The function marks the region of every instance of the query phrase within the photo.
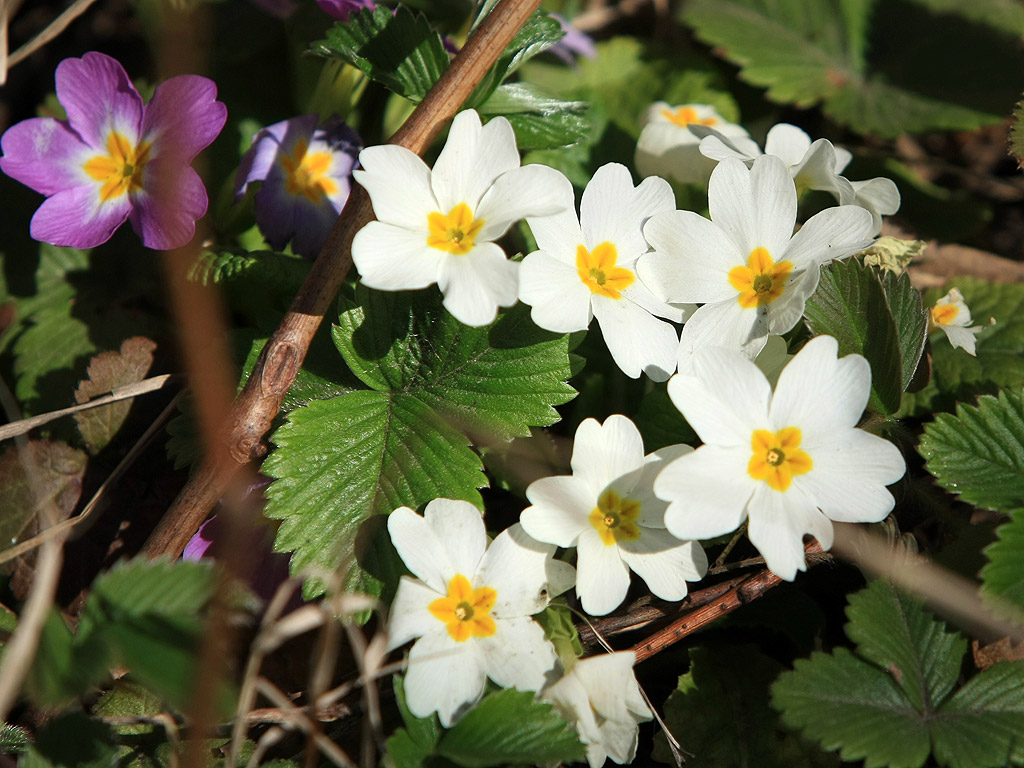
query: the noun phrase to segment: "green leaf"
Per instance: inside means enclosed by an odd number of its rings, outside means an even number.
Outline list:
[[[384,582],[373,571],[393,565],[368,561],[369,548],[375,538],[365,524],[372,515],[386,515],[403,504],[415,508],[437,497],[462,498],[482,506],[477,488],[487,484],[479,457],[469,448],[468,440],[415,396],[399,392],[358,391],[326,401],[314,401],[289,413],[288,422],[276,431],[273,438],[277,448],[263,464],[263,472],[276,480],[267,490],[266,516],[282,520],[274,546],[278,551],[292,552],[291,567],[295,574],[312,565],[328,571],[347,569],[346,589],[379,595]],[[324,590],[319,583],[306,582],[307,598]]]
[[[655,384],[653,389],[640,400],[639,408],[633,419],[643,437],[645,450],[649,453],[667,446],[683,443],[694,445],[698,440],[696,434],[670,399],[666,384]]]
[[[269,287],[284,293],[294,294],[302,284],[309,271],[311,263],[298,257],[269,251],[235,253],[231,252],[216,252],[204,250],[188,272],[188,279],[205,285],[223,285],[238,281],[248,281]]]
[[[114,683],[110,689],[103,692],[92,709],[95,715],[105,718],[122,718],[148,716],[155,716],[167,710],[160,698],[139,684],[122,678]],[[152,733],[159,727],[151,723],[135,723],[114,726],[120,735],[135,735]]]
[[[414,768],[423,764],[425,760],[433,754],[442,731],[435,714],[425,718],[417,717],[407,708],[403,677],[395,674],[392,679],[396,700],[405,728],[399,728],[387,742],[387,753],[397,768]]]
[[[80,713],[68,713],[49,721],[38,733],[36,740],[19,764],[28,768],[113,768],[118,762],[116,736],[111,728],[98,720],[91,719]]]
[[[928,312],[923,309],[921,295],[911,284],[909,275],[905,272],[897,276],[893,272],[886,271],[880,274],[881,283],[895,323],[900,347],[902,368],[901,390],[906,390],[914,376],[927,343],[928,335]]]
[[[998,529],[998,540],[984,550],[989,560],[980,573],[984,595],[996,597],[1014,604],[1018,608],[1024,611],[1024,517],[1018,515]]]
[[[586,134],[590,126],[584,113],[588,107],[587,102],[575,101],[566,101],[548,96],[535,86],[522,83],[512,83],[500,86],[478,109],[484,115],[503,115],[510,121],[515,132],[517,145],[521,151],[532,149],[548,149],[575,144]]]
[[[1020,88],[1007,73],[1020,71],[1021,58],[1012,41],[985,28],[971,27],[906,4],[876,3],[871,0],[691,0],[682,18],[696,29],[697,35],[741,68],[741,78],[768,89],[768,99],[807,108],[820,103],[826,115],[861,132],[894,138],[901,133],[939,129],[968,130],[1003,120],[1008,88]]]
[[[969,278],[959,278],[952,281],[942,290],[928,290],[923,297],[924,306],[931,307],[949,288],[958,287],[962,292],[976,324],[986,326],[977,337],[977,356],[973,357],[961,349],[954,349],[940,330],[930,336],[932,379],[920,392],[905,395],[900,415],[922,415],[937,411],[952,411],[957,403],[972,400],[980,394],[996,394],[1002,387],[1015,387],[1024,384],[1024,284],[992,283]],[[988,326],[990,317],[996,320],[995,325]]]
[[[506,689],[488,696],[471,710],[442,737],[437,748],[438,753],[467,768],[482,768],[519,763],[534,764],[568,762],[584,759],[584,749],[572,727],[555,710],[551,704],[535,700],[534,693],[510,689]]]
[[[368,77],[413,102],[419,102],[448,67],[449,57],[438,34],[432,28],[424,15],[412,13],[406,6],[399,6],[394,14],[388,7],[380,6],[374,9],[353,13],[345,23],[336,23],[327,33],[327,39],[316,44],[313,49],[318,55],[341,59],[363,71]]]
[[[979,0],[969,3],[964,3],[959,0],[910,0],[936,13],[952,14],[968,21],[984,24],[1018,38],[1024,37],[1024,6],[1013,0]]]
[[[1013,113],[1013,117],[1010,141],[1010,151],[1017,161],[1019,167],[1024,169],[1024,102],[1020,102],[1017,106]]]
[[[87,688],[105,677],[111,661],[110,649],[102,643],[76,644],[75,638],[56,609],[52,609],[48,615],[36,649],[36,654],[26,681],[26,689],[31,699],[40,706],[54,708],[64,705],[83,693]]]
[[[694,754],[686,760],[686,768],[732,768],[736,766],[757,764],[758,768],[788,768],[792,766],[837,766],[837,758],[814,748],[795,735],[782,730],[769,707],[769,686],[782,670],[781,664],[763,655],[752,645],[692,649],[690,671],[679,678],[678,687],[665,703],[665,719],[669,731],[677,735],[687,752]],[[673,759],[665,738],[660,735],[655,738],[654,759],[672,764]]]
[[[0,724],[0,753],[7,754],[17,754],[27,750],[31,742],[29,733],[23,728],[4,723]]]
[[[986,396],[979,398],[977,407],[964,405],[958,406],[956,415],[938,414],[933,422],[926,425],[918,450],[926,461],[926,468],[946,490],[977,506],[1003,512],[1010,512],[1024,507],[1024,392],[1003,390],[997,398]]]
[[[852,259],[822,266],[819,287],[806,304],[805,317],[814,335],[832,335],[838,340],[840,356],[856,353],[865,356],[871,367],[872,379],[868,408],[878,413],[889,414],[899,409],[904,369],[897,326],[881,282],[876,271]]]

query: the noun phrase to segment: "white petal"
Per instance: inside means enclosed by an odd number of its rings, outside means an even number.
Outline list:
[[[363,149],[360,153],[361,170],[354,171],[353,176],[369,193],[377,220],[410,229],[426,229],[427,216],[439,208],[430,186],[430,170],[419,157],[407,149],[392,145],[382,145]]]
[[[826,209],[809,219],[792,239],[782,258],[792,262],[796,270],[803,270],[815,263],[822,264],[834,259],[844,258],[869,246],[873,237],[873,226],[870,213],[856,206],[840,206]]]
[[[449,554],[450,561],[458,573],[462,574],[471,579],[481,561],[487,547],[486,529],[481,512],[469,501],[438,498],[428,503],[425,509],[424,520]],[[444,591],[447,592],[447,583]]]
[[[437,282],[441,266],[448,254],[426,245],[426,232],[415,231],[379,222],[370,222],[357,233],[353,241],[351,250],[354,264],[364,284],[380,290],[412,290],[424,288]]]
[[[388,625],[388,651],[392,650],[415,638],[434,632],[441,626],[439,620],[429,612],[429,604],[446,594],[435,591],[422,582],[406,576],[402,576],[390,610]]]
[[[520,522],[528,534],[539,541],[548,542],[564,548],[575,546],[576,540],[580,533],[589,527],[589,515],[597,504],[597,498],[592,487],[578,478],[571,476],[544,477],[531,483],[525,492],[532,505],[520,514]]]
[[[838,175],[835,149],[831,142],[825,139],[818,139],[811,145],[801,161],[789,169],[799,190],[809,189],[828,192],[841,202],[854,195],[852,186],[848,180]]]
[[[624,260],[634,258],[648,249],[642,231],[644,223],[654,214],[675,210],[675,200],[671,186],[663,179],[651,176],[634,189],[631,175],[624,165],[611,163],[599,168],[583,192],[580,211],[581,225],[587,246],[591,249],[604,242],[609,242],[616,246],[619,256],[618,266],[628,266]]]
[[[747,254],[741,254],[732,240],[715,224],[690,211],[674,211],[653,216],[644,227],[644,235],[655,251],[641,256],[635,268],[644,283],[659,299],[681,303],[703,303],[720,301],[737,295],[736,289],[730,285],[728,274],[731,269],[746,262]]]
[[[811,141],[809,135],[798,127],[785,123],[780,123],[772,127],[768,132],[766,137],[765,150],[767,154],[775,155],[783,160],[787,167],[795,166],[803,160],[811,145]]]
[[[521,263],[519,271],[519,299],[532,306],[531,317],[539,327],[559,333],[573,332],[587,329],[592,318],[591,305],[591,292],[578,276],[576,268],[558,260],[545,251],[537,251],[528,255]]]
[[[665,514],[666,529],[681,540],[697,540],[713,538],[736,530],[746,517],[746,508],[757,482],[746,473],[751,451],[739,449],[725,449],[707,445],[670,463],[656,479],[654,489],[658,496],[670,502]]]
[[[390,536],[399,555],[410,571],[422,580],[435,591],[443,595],[447,594],[448,582],[455,575],[460,572],[452,558],[453,550],[449,548],[448,543],[441,540],[432,526],[422,517],[407,507],[400,507],[389,515],[387,525]],[[462,571],[467,577],[475,571],[475,562],[468,574]]]
[[[669,323],[655,317],[639,306],[624,298],[616,299],[595,295],[592,300],[594,313],[600,325],[604,340],[615,362],[626,375],[636,379],[644,372],[654,381],[666,381],[675,371],[679,340],[675,328]]]
[[[975,334],[980,333],[984,328],[980,326],[967,328],[959,327],[951,324],[938,327],[945,333],[951,345],[955,348],[960,348],[972,356],[976,356],[976,341]]]
[[[539,691],[555,668],[556,656],[554,649],[540,625],[528,617],[499,619],[497,633],[489,638],[482,638],[478,641],[483,655],[487,675],[502,687],[512,687],[527,691]]]
[[[794,477],[794,485],[807,493],[826,516],[833,520],[844,522],[877,522],[885,518],[894,506],[894,498],[885,487],[901,479],[905,471],[905,462],[898,448],[887,440],[856,429],[848,429],[833,436],[829,442],[819,445],[812,443],[802,445],[811,457],[814,466],[808,474]]]
[[[504,118],[495,118],[482,128],[479,116],[474,110],[466,110],[459,113],[454,119],[445,145],[435,163],[431,179],[433,190],[444,214],[460,203],[466,203],[477,217],[481,199],[493,183],[502,173],[518,167],[520,161],[511,124]]]
[[[681,333],[678,357],[678,371],[685,372],[692,371],[694,356],[702,350],[709,348],[722,348],[740,353],[752,360],[763,348],[769,332],[769,316],[766,308],[743,308],[735,297],[719,302],[702,305],[686,322]]]
[[[750,178],[757,214],[755,229],[755,239],[749,248],[765,247],[776,261],[780,260],[780,255],[785,250],[793,234],[797,210],[797,194],[795,185],[784,163],[769,154],[755,160],[750,169]]]
[[[699,544],[693,541],[680,541],[666,530],[658,529],[642,529],[642,535],[638,540],[620,543],[620,555],[625,563],[644,580],[653,594],[662,599],[673,601],[682,600],[687,594],[687,581],[698,581],[705,575],[708,565],[706,556]]]
[[[494,240],[504,235],[513,223],[523,218],[549,216],[565,210],[572,200],[572,186],[566,177],[557,170],[541,165],[528,165],[520,168],[515,168],[499,176],[481,200],[476,215],[486,221],[478,237],[485,240]]]
[[[671,304],[658,297],[643,283],[642,279],[636,281],[622,291],[623,297],[653,315],[681,324],[685,319],[693,314],[697,308],[695,304],[687,303]]]
[[[700,140],[686,128],[667,122],[655,122],[644,127],[638,140],[635,155],[635,164],[641,176],[652,177],[659,176],[674,179],[682,183],[705,183],[715,164],[700,153]]]
[[[616,479],[642,466],[644,459],[643,441],[639,431],[630,419],[620,414],[607,417],[603,425],[593,418],[588,418],[579,425],[575,435],[571,463],[573,474],[598,494]],[[596,495],[592,504],[597,502]]]
[[[624,721],[632,721],[632,717],[627,707],[627,692],[631,684],[635,685],[633,667],[635,663],[635,652],[626,652],[604,653],[583,659],[577,662],[571,673],[580,683],[593,709],[603,718]]]
[[[825,550],[831,547],[833,536],[832,524],[816,507],[811,499],[803,493],[795,483],[785,492],[776,491],[760,482],[749,505],[748,537],[764,558],[769,569],[784,580],[793,581],[797,570],[806,570],[802,536],[807,532],[813,535]]]
[[[526,219],[539,249],[546,252],[556,259],[575,269],[577,247],[584,244],[584,238],[575,209],[575,199],[571,184],[568,188],[562,187],[564,198],[561,202],[565,207],[562,211],[548,216],[538,217],[530,217]]]
[[[834,338],[820,335],[807,343],[782,371],[770,406],[770,424],[775,431],[789,426],[798,426],[804,434],[804,439],[813,441],[831,436],[856,426],[866,406],[870,391],[871,371],[867,361],[859,355],[850,355],[838,360],[838,344]]]
[[[596,531],[591,531],[580,536],[577,547],[577,593],[580,598],[584,611],[591,615],[605,615],[619,606],[625,598],[630,585],[629,568],[622,560],[617,545],[606,546]]]
[[[575,673],[570,672],[544,690],[541,698],[554,704],[563,717],[574,725],[580,738],[585,744],[600,741],[600,733],[595,714],[586,691]],[[588,660],[584,659],[577,663],[576,667]]]
[[[493,609],[494,618],[504,618],[528,616],[543,610],[549,602],[550,594],[546,564],[552,557],[555,547],[532,538],[525,533],[520,525],[513,525],[495,538],[484,556],[472,581],[474,587],[487,586],[497,590],[497,601]]]
[[[638,725],[633,721],[607,720],[600,725],[601,733],[601,745],[613,762],[621,764],[631,764],[635,756],[638,739]]]
[[[780,336],[795,327],[802,317],[805,309],[806,302],[815,291],[820,279],[820,266],[812,265],[805,270],[793,273],[786,283],[782,296],[767,306],[767,332]]]
[[[511,306],[516,303],[518,291],[518,264],[509,261],[500,247],[492,242],[479,243],[467,254],[450,257],[444,261],[439,272],[438,285],[444,296],[443,306],[459,321],[469,326],[484,326],[494,321],[499,307]]]
[[[646,456],[642,467],[620,480],[615,484],[631,482],[633,486],[628,496],[640,503],[641,507],[637,521],[639,525],[649,528],[665,528],[664,515],[667,503],[655,495],[653,485],[658,474],[673,460],[694,450],[690,445],[678,444],[664,447]]]
[[[763,154],[759,144],[747,137],[745,130],[742,135],[728,136],[721,132],[705,127],[702,132],[707,134],[701,139],[700,150],[703,155],[717,162],[729,158],[737,159],[747,164]]]
[[[486,678],[478,639],[473,638],[463,643],[456,643],[443,627],[439,632],[424,635],[412,648],[409,655],[409,666],[404,682],[407,701],[410,711],[418,717],[427,717],[435,710],[443,727],[450,727],[482,694]]]

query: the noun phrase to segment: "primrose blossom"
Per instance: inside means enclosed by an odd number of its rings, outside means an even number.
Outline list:
[[[436,711],[442,725],[449,727],[482,695],[487,677],[502,686],[539,692],[556,663],[555,651],[540,625],[530,617],[546,607],[550,598],[571,587],[575,574],[570,565],[552,559],[555,547],[533,541],[517,524],[505,530],[488,545],[484,523],[479,511],[469,502],[437,498],[428,504],[422,517],[406,506],[397,509],[388,517],[388,528],[394,547],[416,579],[402,576],[388,622],[389,651],[417,638],[409,653],[405,685],[408,707],[421,718]]]
[[[692,130],[697,127],[707,127],[736,142],[740,146],[758,150],[756,143],[749,139],[747,131],[740,126],[727,121],[712,106],[705,104],[670,105],[660,100],[647,108],[640,118],[641,132],[635,152],[635,165],[640,175],[645,177],[656,175],[683,183],[706,183],[716,163],[700,153],[701,138]]]
[[[937,300],[936,305],[929,310],[929,327],[931,331],[938,329],[944,333],[953,347],[962,349],[972,356],[976,356],[976,340],[975,335],[984,330],[984,326],[971,326],[972,318],[971,313],[964,300],[962,293],[956,288],[952,288],[946,295]]]
[[[694,352],[710,345],[742,350],[751,359],[761,351],[769,334],[781,335],[792,329],[801,318],[806,301],[818,285],[820,266],[830,260],[845,258],[864,249],[872,240],[871,214],[857,206],[831,207],[810,218],[794,236],[798,200],[795,186],[782,160],[769,154],[756,159],[750,169],[737,159],[725,159],[715,168],[708,187],[711,221],[689,210],[655,214],[644,227],[644,236],[655,250],[640,257],[636,272],[658,298],[674,303],[703,303],[685,323],[680,337],[679,370],[686,373]]]
[[[577,661],[559,681],[548,687],[541,694],[541,699],[552,702],[565,719],[574,725],[581,741],[586,747],[586,757],[590,768],[600,768],[610,757],[616,764],[630,764],[636,755],[639,722],[651,719],[651,713],[640,691],[634,673],[635,655],[631,650],[593,656]]]
[[[25,120],[9,128],[0,140],[0,170],[47,197],[32,218],[30,232],[34,239],[56,245],[87,249],[104,243],[128,219],[146,247],[161,250],[177,248],[192,240],[196,221],[207,211],[208,199],[204,185],[189,163],[218,136],[228,115],[224,105],[216,100],[216,85],[208,78],[192,75],[175,76],[156,87],[152,100],[146,105],[118,61],[101,53],[90,52],[79,58],[64,59],[56,68],[56,95],[67,114],[67,122],[48,117]]]
[[[696,541],[685,541],[665,530],[665,502],[654,495],[653,480],[666,463],[693,450],[687,445],[670,446],[645,456],[642,438],[634,423],[625,416],[612,415],[602,424],[591,418],[582,422],[576,432],[571,460],[573,475],[542,478],[532,483],[525,492],[532,505],[522,512],[520,522],[527,533],[536,539],[563,547],[578,548],[576,591],[587,614],[603,616],[622,603],[630,585],[630,570],[636,572],[656,596],[668,600],[681,600],[687,595],[687,581],[698,581],[707,570],[707,558]]]
[[[432,170],[412,151],[393,145],[369,147],[359,154],[362,170],[355,170],[354,177],[369,193],[377,218],[358,232],[352,244],[352,258],[365,286],[382,290],[422,289],[436,283],[444,296],[444,307],[461,322],[475,327],[493,322],[499,307],[513,306],[519,293],[518,264],[508,260],[496,240],[505,234],[514,222],[526,217],[548,216],[563,211],[571,194],[571,184],[559,171],[540,165],[521,166],[512,125],[500,116],[483,125],[474,109],[456,115],[446,143]]]
[[[902,478],[906,467],[900,451],[889,441],[856,428],[869,398],[872,371],[864,358],[855,354],[838,359],[838,344],[833,337],[819,336],[808,342],[782,370],[775,391],[755,364],[735,350],[706,348],[695,355],[691,374],[677,374],[667,386],[672,401],[704,443],[666,466],[654,481],[654,492],[669,503],[664,520],[669,531],[679,538],[706,539],[733,532],[747,519],[747,535],[774,574],[791,581],[797,570],[805,570],[803,534],[812,534],[825,551],[833,544],[833,522],[878,522],[885,518],[895,505],[887,486]]]
[[[537,326],[560,333],[585,330],[596,315],[609,351],[621,370],[634,379],[644,372],[657,381],[665,381],[675,371],[678,333],[669,320],[681,322],[695,307],[673,306],[659,299],[636,277],[635,262],[649,248],[642,234],[643,224],[655,213],[674,210],[675,204],[671,186],[661,178],[648,177],[635,189],[628,169],[618,163],[600,167],[583,192],[579,217],[575,214],[572,188],[563,188],[565,211],[556,215],[526,219],[540,249],[526,256],[520,267],[519,299],[532,306],[531,315]]]
[[[881,231],[882,216],[894,214],[900,208],[901,198],[898,188],[891,179],[880,177],[864,181],[851,182],[841,174],[854,157],[848,150],[836,147],[826,139],[811,140],[808,134],[796,126],[781,123],[772,127],[767,133],[764,153],[754,141],[740,141],[716,129],[698,126],[693,129],[701,137],[699,150],[704,156],[716,162],[729,158],[736,158],[749,165],[762,154],[777,156],[785,162],[797,186],[798,196],[808,189],[828,192],[834,196],[840,205],[856,205],[869,211],[872,216],[875,235]]]
[[[242,158],[236,179],[236,200],[244,196],[250,183],[262,182],[254,201],[257,224],[266,241],[276,250],[282,250],[290,239],[294,253],[311,258],[315,257],[328,236],[350,193],[352,173],[361,144],[359,135],[335,116],[318,125],[318,115],[311,114],[283,121],[262,129],[254,136],[252,145]]]

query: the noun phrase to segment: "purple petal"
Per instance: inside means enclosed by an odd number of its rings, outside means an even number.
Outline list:
[[[294,216],[294,235],[292,239],[292,252],[310,258],[315,258],[328,236],[339,215],[330,200],[325,199],[321,205],[315,205],[307,201],[298,201],[295,207]]]
[[[172,160],[157,158],[146,165],[142,192],[133,196],[133,204],[130,218],[133,227],[145,246],[157,250],[170,250],[184,245],[190,241],[195,233],[195,222],[205,214],[208,204],[206,189],[198,175],[191,167]]]
[[[59,64],[56,71],[56,92],[59,101],[66,111],[71,129],[77,132],[84,142],[94,148],[105,151],[109,131],[113,130],[125,136],[134,145],[139,139],[143,110],[142,100],[120,63],[105,54],[89,51],[81,59],[67,58]]]
[[[216,535],[216,528],[219,526],[215,523],[216,515],[203,523],[198,530],[186,545],[182,554],[182,559],[188,561],[197,561],[204,557],[214,542]]]
[[[255,216],[261,233],[269,245],[275,250],[282,251],[295,231],[296,205],[295,197],[287,193],[283,181],[276,178],[267,182],[255,195]]]
[[[80,186],[91,181],[82,172],[81,165],[96,152],[81,141],[76,133],[69,128],[66,123],[50,118],[34,118],[18,123],[6,131],[0,140],[3,156],[0,160],[0,168],[6,174],[36,191],[48,196],[71,187]]]
[[[242,157],[236,179],[236,201],[246,193],[248,183],[267,179],[276,162],[278,154],[282,149],[287,153],[299,139],[310,140],[316,127],[317,115],[305,115],[276,123],[262,129],[255,134],[251,147]]]
[[[227,109],[223,103],[216,101],[217,89],[215,83],[207,78],[194,75],[182,75],[170,79],[158,86],[151,101],[145,106],[142,122],[142,135],[146,141],[153,141],[152,158],[173,158],[182,163],[188,163],[218,136],[226,121]]]
[[[92,248],[106,242],[128,217],[132,207],[127,195],[123,195],[105,203],[99,201],[99,184],[94,184],[60,191],[45,200],[31,220],[30,233],[34,239],[55,245],[86,249]]]
[[[371,9],[375,8],[375,3],[371,0],[317,0],[317,3],[322,10],[336,20],[343,22],[347,22],[352,13],[356,12],[363,9]]]
[[[565,34],[563,38],[547,50],[569,64],[574,64],[576,56],[594,60],[597,56],[597,52],[595,44],[591,37],[579,29],[573,26],[568,20],[556,13],[548,14],[560,23]]]

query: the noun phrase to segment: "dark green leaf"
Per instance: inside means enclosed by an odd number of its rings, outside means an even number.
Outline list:
[[[998,540],[990,545],[985,551],[989,561],[980,572],[984,595],[996,597],[1011,603],[1019,609],[1024,611],[1024,516],[1018,515],[998,529]]]
[[[815,335],[832,335],[838,340],[840,357],[853,353],[863,355],[871,365],[872,379],[868,407],[877,413],[888,414],[896,411],[900,404],[904,366],[902,360],[897,325],[876,271],[852,259],[841,262],[834,262],[822,267],[820,282],[815,293],[807,303],[805,311],[806,321]]]
[[[935,756],[941,764],[954,768],[984,768],[988,766],[1021,765],[1024,761],[1024,740],[1020,737],[1024,730],[1024,662],[1001,662],[980,673],[960,689],[942,709],[936,726],[932,729]]]
[[[633,418],[643,437],[645,450],[651,452],[670,445],[683,443],[696,445],[699,441],[695,433],[672,402],[667,392],[666,384],[655,384],[653,389],[640,400],[639,410]]]
[[[586,115],[587,102],[565,101],[545,95],[534,86],[521,83],[512,83],[500,86],[478,110],[485,115],[503,115],[510,121],[515,132],[517,144],[520,150],[557,148],[577,143],[590,128]]]
[[[345,23],[336,23],[328,32],[328,37],[314,46],[314,51],[321,55],[341,59],[363,71],[372,79],[411,101],[419,102],[448,67],[449,57],[438,34],[432,28],[424,15],[412,13],[407,7],[399,6],[396,13],[383,5],[374,9],[353,13]]]
[[[923,6],[936,13],[943,13],[955,15],[967,21],[981,23],[1019,39],[1024,37],[1024,6],[1014,0],[976,0],[970,3],[965,3],[960,0],[910,0],[917,4]]]
[[[27,691],[34,702],[45,707],[56,707],[66,704],[84,692],[87,688],[105,677],[111,661],[111,650],[102,643],[78,643],[58,611],[54,609],[49,613],[37,646],[36,654],[26,682]]]
[[[269,251],[235,253],[229,252],[215,252],[206,250],[202,252],[188,272],[188,278],[205,286],[214,284],[223,285],[238,281],[249,281],[273,288],[281,292],[294,294],[302,284],[309,271],[311,263],[300,258]]]
[[[886,271],[880,275],[882,286],[892,315],[895,322],[901,354],[902,372],[901,389],[905,391],[912,381],[927,342],[928,334],[928,312],[923,309],[920,293],[911,285],[909,275],[905,272],[899,275]]]
[[[437,749],[438,753],[468,768],[481,768],[521,763],[528,764],[568,762],[584,758],[584,749],[572,727],[548,703],[535,700],[533,693],[508,688],[488,696],[471,710],[442,737]]]
[[[1007,513],[1024,507],[1024,395],[1019,391],[1003,390],[997,399],[990,396],[979,397],[977,407],[964,405],[958,406],[956,415],[938,414],[933,422],[926,425],[918,451],[926,460],[926,468],[933,474],[940,485],[971,504]]]
[[[1010,148],[1011,154],[1015,157],[1020,168],[1024,168],[1024,103],[1018,103],[1013,115]]]
[[[7,754],[17,754],[26,751],[31,742],[28,732],[20,727],[11,725],[3,722],[0,726],[0,753]]]
[[[489,99],[499,85],[511,74],[529,59],[546,50],[563,38],[565,34],[559,22],[542,11],[537,10],[530,16],[498,58],[490,70],[482,79],[465,103],[465,107],[478,107]]]
[[[155,716],[165,711],[165,706],[161,699],[139,684],[126,679],[122,679],[115,682],[111,688],[103,693],[92,709],[95,715],[106,718],[122,718],[148,716]],[[124,735],[150,734],[159,727],[149,723],[135,723],[115,726],[118,733]]]
[[[68,713],[49,721],[37,734],[36,742],[32,745],[20,764],[32,768],[112,768],[119,761],[115,733],[105,724],[79,713]]]

